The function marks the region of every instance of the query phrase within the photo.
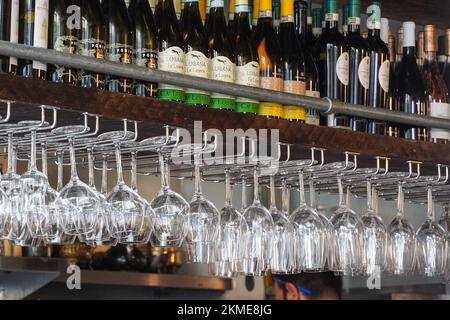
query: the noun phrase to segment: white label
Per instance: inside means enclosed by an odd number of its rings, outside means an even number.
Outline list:
[[[322,33],[322,28],[316,27],[315,26],[312,30],[313,35],[317,37],[321,35]]]
[[[290,23],[294,22],[294,16],[289,15],[287,16],[281,16],[280,20],[282,24],[283,23]]]
[[[313,23],[313,18],[310,16],[308,16],[307,19],[307,24],[310,25]]]
[[[360,25],[360,17],[348,17],[348,25]]]
[[[335,21],[339,21],[339,14],[337,13],[326,13],[325,16],[325,21],[329,21],[331,22]]]
[[[320,98],[320,92],[318,91],[306,90],[306,96],[310,97],[319,98]]]
[[[235,7],[235,13],[248,12],[249,8],[248,10],[248,4],[236,4]]]
[[[379,71],[378,80],[379,78],[379,83],[381,87],[384,92],[389,92],[389,85],[390,67],[390,63],[388,59],[381,64]]]
[[[33,47],[47,48],[48,44],[48,29],[49,7],[49,0],[35,0],[35,11],[34,32]],[[46,71],[47,69],[47,64],[37,61],[33,61],[33,68]]]
[[[18,43],[19,29],[19,0],[12,0],[11,3],[11,19],[10,38],[10,42],[13,43]],[[10,64],[13,65],[17,65],[18,63],[17,58],[13,57],[10,57]]]
[[[210,60],[202,52],[198,51],[191,51],[186,54],[186,63],[185,74],[188,75],[203,78],[209,78],[210,68]],[[198,93],[201,91],[196,90],[186,89],[186,93]],[[203,93],[205,92],[200,92]]]
[[[320,123],[320,119],[319,112],[313,109],[308,109],[306,114],[305,123],[308,124],[313,125],[317,125],[317,127]],[[306,90],[306,96],[310,97],[319,98],[320,98],[320,92],[318,91]]]
[[[369,56],[365,56],[367,57],[363,58],[359,65],[358,72],[359,81],[364,88],[367,89],[369,88],[370,74],[370,60]]]
[[[272,18],[272,11],[270,10],[262,10],[264,11],[259,11],[259,16],[260,18],[264,18],[268,17]]]
[[[241,66],[236,66],[236,79],[235,83],[241,85],[249,86],[254,87],[259,87],[259,81],[260,83],[259,74],[259,65],[257,61],[253,61]],[[236,101],[239,102],[243,102],[247,101],[256,103],[257,101],[246,98],[237,98]]]
[[[235,66],[233,62],[228,58],[224,56],[216,56],[211,61],[211,79],[225,82],[234,83],[235,79]],[[223,98],[230,98],[229,96],[217,94],[212,94],[211,97],[216,98],[220,97]]]
[[[438,62],[444,63],[447,62],[447,56],[445,55],[440,55],[436,58],[438,58]]]
[[[211,0],[210,6],[211,8],[224,7],[224,0]]]
[[[340,56],[337,61],[336,66],[336,71],[339,81],[345,85],[348,85],[349,81],[349,56],[347,52],[343,52]]]
[[[77,49],[78,44],[78,40],[76,37],[72,36],[60,36],[56,38],[54,45],[54,50],[58,52],[61,52],[71,54],[75,54]]]
[[[174,46],[167,49],[158,53],[158,69],[164,71],[177,73],[184,74],[185,72],[185,54],[183,50],[179,47]],[[160,84],[158,87],[161,89],[182,89],[180,88],[164,84]]]
[[[444,103],[432,102],[430,106],[430,116],[450,120],[450,104]],[[431,130],[431,139],[439,139],[450,140],[450,132],[449,130],[433,128]]]

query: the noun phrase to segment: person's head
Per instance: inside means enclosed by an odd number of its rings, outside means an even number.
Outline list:
[[[275,298],[281,300],[339,300],[341,297],[342,281],[341,277],[335,275],[331,272],[324,272],[320,273],[304,273],[288,275],[272,275],[275,283]]]

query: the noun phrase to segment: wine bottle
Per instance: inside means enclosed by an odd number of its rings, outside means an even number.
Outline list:
[[[312,12],[313,16],[313,21],[312,32],[317,42],[317,38],[318,38],[321,36],[322,32],[322,8],[314,8]]]
[[[161,5],[160,28],[158,35],[158,69],[164,71],[182,74],[185,74],[185,54],[183,49],[184,45],[178,22],[176,16],[174,5],[172,0],[159,0],[158,5]],[[183,89],[179,87],[163,84],[158,84],[158,97],[163,100],[169,100],[183,102],[185,99],[185,94]]]
[[[445,47],[445,52],[446,60],[445,65],[443,69],[443,76],[444,80],[446,83],[447,89],[450,91],[450,44],[450,29],[447,29],[445,35],[446,42]]]
[[[156,7],[157,3],[157,0],[148,0],[149,4],[151,8],[152,12],[155,12]]]
[[[0,40],[8,41],[12,43],[18,43],[19,31],[19,0],[0,0]],[[16,74],[17,70],[17,65],[18,63],[17,58],[13,57],[0,56],[0,72]]]
[[[211,26],[211,33],[208,40],[209,46],[209,51],[211,62],[211,72],[210,79],[233,83],[235,82],[235,66],[234,61],[233,46],[230,40],[227,30],[227,26],[224,13],[224,0],[211,0],[211,8],[210,12]],[[230,96],[216,93],[212,93],[211,98],[210,107],[213,108],[235,110],[235,99]]]
[[[251,33],[249,21],[249,15],[248,0],[236,0],[235,5],[235,15],[234,19],[235,23],[235,35],[232,41],[234,45],[235,49],[236,78],[235,83],[237,84],[255,87],[259,87],[260,80],[259,77],[259,71],[258,54],[255,46],[251,38]],[[236,97],[236,112],[256,114],[258,113],[259,102],[254,100],[240,97]]]
[[[81,8],[72,0],[50,0],[50,11],[48,45],[49,48],[59,52],[70,54],[76,54],[78,50],[78,42],[80,37],[81,23],[72,22],[68,19],[76,12],[81,12]],[[50,81],[75,85],[78,81],[76,69],[66,67],[62,65],[48,64],[48,77]]]
[[[439,68],[440,72],[443,73],[444,67],[446,63],[447,59],[446,50],[446,36],[443,35],[438,37],[438,49],[437,56]]]
[[[183,6],[182,4],[182,0],[173,0],[173,4],[176,15],[177,20],[180,21],[181,17],[182,10]]]
[[[158,47],[157,33],[152,11],[148,1],[149,0],[131,0],[130,2],[129,11],[132,23],[132,29],[134,33],[134,56],[133,61],[135,65],[152,69],[157,69]],[[155,83],[139,81],[135,81],[133,85],[132,92],[133,94],[138,96],[155,97],[157,85]]]
[[[398,78],[399,67],[403,56],[403,47],[404,31],[403,27],[399,27],[397,33],[397,42],[396,46],[397,52],[396,50],[395,69],[394,67],[396,76]]]
[[[403,56],[399,68],[397,89],[399,93],[397,97],[399,105],[399,109],[405,112],[413,114],[423,115],[427,114],[424,92],[425,88],[416,61],[415,34],[415,26],[414,22],[403,22],[404,35],[403,44]],[[404,133],[404,138],[420,141],[428,141],[428,129],[421,127],[417,127],[405,126]]]
[[[348,34],[348,5],[345,5],[342,10],[343,11],[342,16],[342,33],[345,38]]]
[[[154,12],[154,17],[157,34],[158,35],[160,34],[163,16],[162,10],[163,12],[163,0],[157,0],[157,1]]]
[[[367,9],[367,13],[368,17],[367,21],[368,35],[368,41],[370,49],[370,66],[369,89],[369,106],[376,108],[386,108],[389,91],[390,61],[389,60],[389,50],[386,44],[387,40],[387,31],[389,28],[388,19],[380,19],[381,10],[380,9],[380,3],[377,1],[372,1]],[[385,135],[386,133],[386,122],[382,120],[369,120],[369,133]],[[381,30],[383,30],[384,41],[381,37]]]
[[[425,44],[425,36],[423,31],[422,31],[418,33],[417,42],[417,64],[419,68],[420,71],[422,67],[425,59],[425,52],[424,48]]]
[[[364,40],[360,33],[360,0],[349,0],[348,5],[348,33],[347,37],[348,41],[349,61],[349,88],[347,101],[352,104],[369,105],[370,66],[369,45],[366,40]],[[356,117],[351,117],[349,122],[353,131],[368,132],[368,123],[367,119]],[[380,12],[378,11],[376,22],[378,29],[380,28]],[[369,16],[369,21],[368,26],[371,21]]]
[[[210,66],[208,42],[206,37],[199,10],[198,0],[186,0],[183,12],[185,28],[183,28],[182,35],[184,43],[185,61],[185,74],[202,78],[209,78],[210,74]],[[204,106],[208,106],[210,101],[209,95],[207,92],[187,88],[185,91],[186,103],[194,105]]]
[[[112,62],[127,64],[133,64],[133,49],[132,28],[127,8],[125,2],[122,0],[103,0],[102,6],[102,10],[107,18],[106,25],[106,45],[107,59]],[[105,84],[105,89],[110,92],[131,93],[132,89],[132,80],[126,78],[108,75]]]
[[[204,0],[199,0],[199,8],[201,19],[201,20],[204,27],[206,20],[206,1]]]
[[[259,16],[259,14],[260,0],[253,0],[252,17],[252,30],[256,30],[258,20]]]
[[[312,19],[307,18],[308,4],[307,2],[300,0],[296,0],[294,3],[294,14],[296,25],[296,29],[302,49],[305,62],[305,71],[306,95],[312,97],[320,98],[318,83],[319,76],[316,64],[313,57],[313,52],[316,40],[316,39],[309,30],[308,21]],[[306,110],[306,116],[305,123],[313,125],[319,125],[320,121],[319,113],[311,108]]]
[[[295,29],[294,18],[294,0],[284,0],[281,4],[281,21],[279,34],[279,38],[283,61],[283,82],[284,92],[301,95],[306,95],[305,61],[300,41]],[[283,118],[292,121],[305,122],[306,118],[306,112],[304,107],[285,105],[283,108]],[[305,18],[306,14],[302,16]]]
[[[210,15],[211,7],[211,0],[206,0],[206,14],[205,27],[205,31],[207,39],[209,39],[209,36],[211,32],[211,19]]]
[[[388,96],[386,104],[386,109],[393,111],[400,111],[398,102],[396,98],[397,96],[397,79],[395,69],[396,65],[395,64],[397,54],[396,47],[396,43],[395,38],[393,34],[389,32],[388,37],[388,46],[390,67],[389,82],[389,87]],[[400,130],[401,126],[399,124],[391,122],[387,122],[386,135],[393,137],[399,137],[403,136]]]
[[[49,10],[49,0],[20,0],[19,5],[19,43],[34,47],[47,48],[48,46],[48,32]],[[18,74],[27,77],[35,77],[41,79],[46,79],[47,73],[47,67],[46,63],[38,61],[33,61],[25,59],[19,59],[18,64]]]
[[[318,64],[320,90],[321,96],[339,100],[347,103],[349,87],[349,57],[346,38],[339,32],[338,28],[339,16],[337,12],[336,0],[325,0],[325,13],[326,27],[323,33],[318,40],[316,46],[316,57]],[[339,115],[329,114],[325,125],[349,128],[349,118],[345,115]]]
[[[259,15],[256,29],[253,35],[253,40],[257,48],[259,62],[260,80],[260,87],[266,89],[278,91],[283,91],[283,61],[278,38],[273,27],[272,12],[272,4],[271,0],[260,0],[259,5]],[[260,102],[258,114],[265,117],[280,118],[283,116],[283,108],[280,103],[264,102]]]
[[[105,52],[106,48],[106,35],[105,22],[103,18],[99,0],[82,0],[81,7],[82,25],[80,39],[78,46],[78,54],[83,56],[96,58],[99,59],[104,59],[106,54]],[[95,88],[99,89],[104,87],[105,82],[105,78],[104,74],[82,70],[78,70],[78,80],[81,87],[91,88]]]
[[[273,22],[273,26],[277,34],[279,33],[280,23],[280,17],[281,19],[280,13],[280,9],[281,3],[280,5],[280,0],[272,0],[272,6]]]
[[[425,53],[425,57],[422,69],[422,77],[425,87],[425,93],[429,112],[430,110],[430,116],[450,120],[450,105],[448,99],[448,92],[445,82],[440,73],[436,53],[437,52],[435,43],[436,39],[436,27],[433,25],[424,25],[424,36],[425,44],[424,49]],[[450,140],[450,131],[448,130],[436,128],[430,128],[430,138],[432,142],[448,144]]]
[[[234,21],[235,13],[235,0],[230,0],[229,3],[229,7],[228,26],[228,33],[230,37],[231,38],[233,39],[234,38],[235,28],[235,19]]]

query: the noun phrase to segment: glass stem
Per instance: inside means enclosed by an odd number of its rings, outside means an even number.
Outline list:
[[[376,215],[378,215],[378,197],[377,192],[375,188],[375,186],[373,186],[372,189],[372,203],[373,213]]]
[[[402,218],[404,217],[404,204],[403,187],[401,181],[398,185],[398,192],[397,207],[398,211],[397,215]]]
[[[120,146],[119,144],[116,144],[115,149],[116,160],[117,170],[117,184],[122,184],[124,183],[122,167],[122,159],[121,155]]]
[[[242,213],[247,207],[247,178],[244,174],[242,177]]]
[[[168,169],[168,165],[166,164],[167,160],[165,156],[161,153],[159,153],[160,175],[161,173],[161,183],[162,189],[167,190],[169,189],[168,173],[165,171]]]
[[[427,191],[427,211],[428,219],[431,219],[429,220],[434,221],[435,219],[433,201],[432,194],[432,190],[431,186],[428,186]]]
[[[316,205],[315,190],[314,182],[311,177],[309,185],[310,193],[310,204],[311,208],[316,208]]]
[[[339,196],[339,207],[345,207],[344,194],[342,182],[342,178],[339,176],[337,177],[337,181]]]
[[[8,173],[15,173],[14,166],[14,154],[13,137],[13,133],[9,131],[8,136]]]
[[[87,149],[88,161],[88,170],[89,182],[89,186],[94,189],[95,189],[94,171],[93,148],[91,148],[91,147]]]
[[[351,196],[350,187],[348,186],[346,190],[346,204],[347,208],[351,208]]]
[[[48,170],[47,153],[47,146],[45,142],[42,142],[41,145],[41,153],[42,173],[46,176],[48,176]]]
[[[71,138],[69,140],[70,153],[71,169],[71,179],[73,180],[77,180],[78,178],[76,164],[76,157],[74,145],[74,140],[75,139]]]
[[[103,154],[102,157],[102,174],[101,193],[104,195],[108,194],[107,193],[107,177],[108,161],[107,163],[108,156],[107,154]]]
[[[29,170],[37,170],[36,161],[36,130],[32,130],[31,133],[31,150],[30,157],[31,155],[30,161],[30,165]]]
[[[285,178],[284,177],[281,181],[282,185],[282,210],[285,214],[289,214],[289,209],[290,195],[289,190],[287,186],[287,183]]]
[[[367,180],[366,184],[367,190],[367,206],[368,212],[372,212],[373,210],[373,205],[372,207],[373,201],[372,192],[372,188],[370,180]]]
[[[194,156],[194,185],[195,183],[194,189],[194,195],[198,197],[200,197],[202,194],[201,182],[200,165],[200,156],[201,155],[197,154],[195,155]]]
[[[275,186],[275,175],[271,174],[273,175],[270,175],[270,208],[275,208],[276,210],[276,203]]]
[[[131,154],[131,188],[136,192],[138,192],[137,181],[137,153],[136,151],[132,151]]]
[[[58,150],[57,153],[57,191],[59,192],[63,187],[63,150]]]
[[[259,194],[259,167],[255,167],[254,172],[254,204],[258,204],[260,203]]]
[[[225,206],[230,207],[232,206],[231,191],[230,171],[230,169],[226,168],[225,171]]]
[[[13,147],[12,150],[12,173],[16,173],[17,167],[17,147]]]
[[[306,206],[305,195],[304,184],[304,180],[303,171],[299,171],[299,190],[300,202],[300,206]]]

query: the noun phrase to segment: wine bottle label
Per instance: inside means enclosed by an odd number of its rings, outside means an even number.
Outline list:
[[[105,50],[106,46],[104,42],[98,39],[92,38],[88,38],[90,39],[83,39],[79,41],[78,50],[79,48],[79,54],[83,56],[92,57],[100,59],[104,59],[105,55]]]
[[[185,71],[186,75],[188,75],[203,78],[209,78],[210,68],[210,61],[202,52],[198,51],[191,51],[186,53],[186,67]],[[207,92],[198,90],[190,89],[185,89],[186,95],[186,102],[190,104],[207,105],[209,104],[209,96]]]
[[[158,69],[164,71],[183,74],[185,73],[185,54],[182,48],[176,46],[172,46],[163,51],[159,51],[158,56]],[[184,101],[184,92],[182,88],[174,86],[162,84],[159,84],[158,89],[158,96],[160,99],[169,100]]]
[[[326,13],[325,16],[325,22],[335,22],[339,21],[339,14],[337,13]]]
[[[48,44],[48,30],[49,8],[49,0],[35,0],[34,25],[33,46],[41,48],[47,48]],[[48,69],[46,63],[41,62],[37,61],[33,61],[33,69],[37,69],[45,71]]]
[[[318,27],[314,27],[313,29],[312,27],[312,31],[313,35],[317,37],[321,35],[322,33],[322,28]]]
[[[305,121],[306,117],[306,112],[305,108],[296,106],[284,106],[283,109],[283,114],[282,118],[289,120]]]
[[[306,124],[319,126],[320,124],[320,119],[319,112],[313,109],[307,109],[307,111],[305,121]]]
[[[290,15],[286,16],[281,16],[280,20],[282,24],[283,23],[293,23],[294,21],[294,16]]]
[[[272,18],[272,11],[270,10],[261,10],[263,11],[259,11],[259,17],[262,18]]]
[[[10,42],[13,43],[18,43],[19,33],[19,0],[12,0],[11,3],[11,15],[10,36]],[[12,65],[17,66],[18,62],[17,58],[15,57],[10,57],[10,65]]]
[[[158,54],[156,51],[145,48],[141,48],[139,49],[135,49],[134,54],[134,60],[133,60],[135,65],[148,68],[153,69],[157,68],[157,64]]]
[[[306,93],[306,84],[304,81],[288,80],[284,80],[283,84],[284,86],[284,92],[289,93],[301,95],[305,95]]]
[[[235,66],[233,62],[229,58],[225,56],[216,56],[211,61],[211,79],[230,83],[234,83],[235,79]],[[231,109],[235,109],[235,101],[233,97],[225,95],[214,93],[211,96],[211,108]]]
[[[248,1],[241,1],[237,0],[235,3],[235,13],[249,12],[249,10]]]
[[[257,61],[253,61],[241,66],[236,66],[236,79],[235,83],[241,85],[249,86],[254,87],[259,87],[260,82],[259,75],[259,65]],[[249,112],[256,113],[257,111],[258,102],[254,100],[240,97],[236,98],[236,111],[241,112]],[[251,111],[247,110],[249,107]]]
[[[283,118],[293,120],[305,120],[306,115],[306,111],[303,107],[295,106],[288,106],[283,106]],[[283,84],[284,88],[284,92],[289,93],[301,95],[306,95],[306,83],[303,81],[288,80],[284,80]]]
[[[281,104],[269,102],[262,102],[259,104],[258,115],[263,116],[269,117],[282,118],[283,116],[283,108]]]
[[[351,26],[360,25],[360,17],[348,17],[348,25],[353,25]]]
[[[450,120],[450,104],[444,103],[432,102],[430,105],[430,116],[445,119]],[[431,139],[434,140],[450,140],[450,131],[444,129],[432,128],[431,131]]]
[[[342,84],[347,85],[349,84],[349,56],[347,52],[343,52],[339,57],[336,64],[336,70],[337,76],[339,80]]]
[[[367,8],[366,12],[368,17],[367,20],[367,28],[370,29],[380,29],[381,27],[381,12],[380,8],[378,4],[370,4]]]
[[[443,63],[447,62],[448,59],[446,55],[441,55],[437,56],[437,58],[438,62]]]
[[[106,46],[107,52],[107,57],[109,61],[127,64],[131,64],[132,63],[132,59],[133,51],[132,47],[128,45],[116,43],[114,43]]]
[[[312,25],[313,23],[313,17],[312,16],[308,16],[307,19],[307,25]]]
[[[389,83],[390,77],[389,79],[390,73],[390,64],[389,60],[387,60],[383,62],[380,67],[378,77],[380,86],[385,93],[389,92]]]
[[[358,74],[359,80],[361,84],[365,89],[369,89],[370,75],[370,58],[371,57],[367,56],[362,59],[362,60],[359,65],[358,70]]]
[[[59,36],[55,39],[54,46],[54,50],[58,52],[66,53],[71,54],[75,54],[77,51],[78,44],[78,40],[79,39],[74,36]]]
[[[260,77],[260,87],[266,89],[278,91],[283,91],[283,80],[282,78],[274,77],[266,77],[262,76],[264,77]]]
[[[224,7],[224,0],[211,0],[210,5],[211,9],[212,8]]]

